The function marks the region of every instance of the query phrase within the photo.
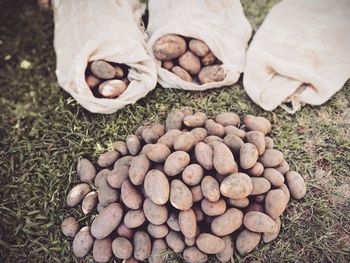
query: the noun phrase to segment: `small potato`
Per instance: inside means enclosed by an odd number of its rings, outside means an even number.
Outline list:
[[[184,114],[183,112],[179,110],[175,110],[168,113],[165,126],[166,127],[166,131],[169,131],[173,129],[181,130],[182,128],[182,124],[184,116]]]
[[[74,255],[77,257],[81,258],[86,256],[90,251],[93,245],[94,241],[94,237],[91,235],[89,226],[85,226],[87,227],[84,227],[76,234],[74,238],[72,247]]]
[[[162,67],[170,71],[172,71],[170,70],[174,67],[174,63],[171,61],[162,61]]]
[[[192,78],[191,76],[186,70],[179,66],[174,66],[171,71],[177,76],[181,79],[188,82],[192,82]]]
[[[118,237],[113,240],[112,245],[113,254],[118,258],[121,259],[127,259],[131,257],[133,252],[133,246],[130,241],[126,238],[122,237]]]
[[[224,80],[226,75],[224,69],[219,65],[210,65],[212,66],[207,66],[202,68],[199,73],[198,76],[198,77],[200,84],[212,83],[213,82],[219,82]]]
[[[223,143],[216,143],[214,147],[213,163],[214,167],[218,173],[222,175],[226,175],[231,173],[238,172],[238,168],[233,155],[230,149]]]
[[[139,138],[135,135],[131,134],[132,135],[128,135],[126,139],[126,143],[129,153],[134,156],[138,154],[141,148],[140,142]]]
[[[189,210],[183,210],[179,212],[179,218],[178,218],[180,229],[183,234],[186,238],[193,238],[196,236],[197,226],[196,221],[196,217],[194,211],[191,209],[187,209]]]
[[[248,206],[249,204],[249,200],[246,196],[245,198],[239,199],[228,199],[228,203],[233,206],[236,207],[240,208],[244,208]]]
[[[140,154],[142,155],[137,156],[132,159],[129,171],[129,177],[131,182],[135,185],[141,185],[143,182],[146,175],[150,168],[151,164],[149,160],[145,154]]]
[[[114,80],[109,80],[104,82],[99,85],[98,90],[99,94],[106,98],[111,98],[109,99],[115,98],[121,95],[127,89],[127,85],[124,81],[117,79],[112,79]]]
[[[248,212],[255,211],[260,212],[264,212],[264,206],[263,208],[262,204],[255,202],[250,202],[249,206],[245,209],[246,214]]]
[[[101,60],[97,60],[92,62],[90,67],[91,69],[91,71],[94,75],[95,76],[101,79],[111,79],[115,77],[117,72],[117,71],[111,64],[106,61]]]
[[[152,247],[152,251],[150,257],[148,258],[148,262],[151,263],[166,263],[166,259],[164,255],[163,254],[164,251],[167,250],[167,246],[166,242],[162,239],[157,239],[153,241]]]
[[[260,162],[265,166],[263,167],[275,167],[279,165],[283,160],[283,154],[281,151],[273,149],[267,149],[264,153],[260,158]]]
[[[109,151],[103,154],[99,157],[97,162],[100,167],[107,167],[112,165],[116,162],[120,155],[119,152],[115,151]]]
[[[147,198],[144,202],[143,205],[143,209],[145,216],[149,222],[155,225],[161,225],[165,223],[167,221],[168,217],[168,210],[166,206],[164,205],[158,205],[152,202],[151,199]]]
[[[208,135],[212,135],[220,137],[223,137],[225,134],[225,130],[224,126],[218,123],[217,124],[214,120],[208,119],[210,120],[206,120],[205,124],[205,128],[208,132]]]
[[[216,202],[211,202],[206,199],[203,199],[201,203],[201,208],[204,213],[209,216],[218,216],[223,214],[226,210],[226,203],[224,199],[220,199]]]
[[[190,161],[190,157],[188,153],[184,151],[176,151],[171,154],[170,154],[166,160],[164,165],[164,169],[165,173],[169,176],[176,176],[176,175],[181,173],[189,163]]]
[[[182,131],[175,129],[171,129],[165,134],[162,137],[161,136],[157,142],[158,143],[164,144],[170,148],[172,148],[174,145],[175,140],[178,136],[182,134]]]
[[[201,59],[201,61],[204,66],[208,66],[214,64],[216,60],[216,58],[214,54],[210,51]]]
[[[290,197],[290,193],[288,188],[284,183],[283,185],[278,188],[278,189],[282,190],[285,194],[287,198],[287,199],[289,203]]]
[[[289,165],[285,159],[283,159],[283,161],[277,166],[273,168],[275,169],[279,172],[284,175],[288,172],[289,172],[290,168]]]
[[[185,244],[183,238],[181,234],[173,231],[170,231],[166,237],[166,242],[169,247],[176,253],[180,253],[184,250],[185,246]]]
[[[147,144],[151,144],[157,142],[157,141],[160,137],[155,130],[148,126],[144,128],[141,133],[142,138]]]
[[[224,179],[220,186],[220,191],[223,196],[233,199],[240,199],[248,196],[251,192],[253,188],[253,185],[250,177],[247,175],[243,173],[236,173],[228,176]]]
[[[213,163],[213,159],[214,153],[210,146],[202,142],[199,142],[195,147],[195,156],[197,161],[204,169],[209,170],[213,169],[214,165]]]
[[[294,171],[291,171],[286,174],[287,187],[288,186],[290,193],[295,199],[301,199],[305,196],[306,192],[306,187],[305,182],[302,176],[298,173]]]
[[[208,133],[206,129],[199,127],[192,129],[190,132],[196,137],[197,141],[197,143],[204,140],[207,137]]]
[[[170,34],[168,34],[158,39],[155,44],[153,48],[154,55],[160,60],[164,61],[168,61],[179,57],[185,53],[186,51],[187,46],[185,41],[184,38],[178,35]]]
[[[123,210],[122,206],[118,203],[112,203],[107,206],[103,209],[99,215],[97,215],[92,223],[91,228],[91,233],[95,238],[100,239],[106,238],[119,224],[121,221],[123,214]]]
[[[199,249],[203,252],[209,254],[216,254],[221,252],[224,251],[225,247],[225,242],[220,238],[214,235],[207,233],[201,233],[198,237],[196,241],[196,244]]]
[[[178,62],[180,66],[186,70],[189,74],[194,75],[198,74],[201,68],[201,64],[200,60],[195,54],[190,51],[186,51],[183,55],[179,57]]]
[[[224,251],[221,252],[216,254],[216,258],[221,262],[226,262],[230,261],[231,257],[233,256],[234,250],[234,244],[230,235],[226,236],[221,238],[225,241],[225,247]]]
[[[91,90],[95,88],[95,87],[101,83],[101,80],[98,78],[92,75],[88,75],[85,80],[86,82],[86,83]]]
[[[259,233],[252,232],[246,229],[239,233],[236,243],[236,245],[238,252],[242,255],[244,255],[252,251],[259,243],[261,238],[261,234]]]
[[[258,177],[262,175],[264,171],[264,167],[260,162],[256,162],[252,167],[247,170],[247,173],[251,176],[253,176]]]
[[[191,151],[197,142],[197,138],[190,132],[184,132],[176,138],[174,142],[174,149],[178,151],[184,151],[186,152]]]
[[[134,236],[133,239],[134,255],[135,259],[142,261],[146,260],[150,255],[151,253],[151,240],[148,234],[144,231],[137,231]]]
[[[195,213],[197,223],[198,222],[200,222],[204,220],[204,214],[200,207],[197,206],[193,206],[193,209]],[[197,228],[197,231],[199,231],[199,228]]]
[[[121,199],[125,205],[126,206],[131,209],[139,209],[142,205],[143,201],[143,197],[141,193],[138,190],[130,181],[131,180],[125,180],[122,185],[121,188]]]
[[[220,124],[224,126],[230,126],[228,125],[237,126],[240,124],[240,118],[236,113],[230,112],[223,112],[216,116],[215,121]]]
[[[272,138],[267,136],[264,137],[265,143],[265,148],[268,149],[272,149],[274,145],[274,142]]]
[[[147,227],[147,232],[154,238],[163,238],[168,234],[169,230],[168,226],[166,224],[160,225],[156,225],[149,223]]]
[[[221,215],[214,218],[211,224],[211,231],[214,235],[219,236],[225,236],[230,234],[242,226],[243,222],[243,214],[239,209],[235,208],[228,208],[225,213]]]
[[[218,201],[220,197],[220,193],[219,184],[214,177],[210,176],[205,176],[202,181],[201,184],[201,189],[204,196],[208,201],[212,202],[216,202]]]
[[[262,232],[260,233],[267,232],[275,232],[277,228],[277,226],[275,222],[272,218],[265,214],[261,212],[253,211],[249,211],[251,212],[246,213],[244,217],[243,222],[244,226],[251,231],[256,232]]]
[[[92,183],[94,179],[96,176],[96,170],[92,163],[87,159],[84,158],[80,160],[77,166],[77,173],[79,178],[81,182],[90,183]]]
[[[257,161],[258,159],[258,151],[255,145],[254,145],[250,143],[244,143],[240,148],[240,164],[243,169],[249,169],[253,167]]]
[[[271,189],[271,185],[269,181],[266,179],[262,177],[251,177],[251,181],[253,185],[253,188],[250,194],[251,195],[259,195],[267,192]]]
[[[77,220],[73,217],[67,217],[62,221],[61,228],[63,234],[67,237],[72,237],[72,238],[76,235],[79,230],[79,224]]]
[[[117,169],[122,166],[126,166],[130,167],[132,159],[135,157],[131,156],[127,155],[129,156],[124,156],[117,160],[114,165],[114,169]]]
[[[172,213],[171,213],[167,221],[167,225],[174,231],[180,232],[180,228],[178,220],[178,215],[174,212]]]
[[[98,188],[98,198],[100,204],[101,202],[101,205],[106,206],[117,201],[119,197],[119,195],[118,191],[110,186],[107,179],[108,175],[111,172],[108,170],[106,170],[106,173],[102,174],[102,175],[99,181],[98,179],[98,184],[95,179],[95,184]],[[99,176],[96,176],[96,180],[98,177]]]
[[[114,150],[119,152],[120,154],[124,156],[129,154],[128,149],[126,143],[127,142],[121,141],[117,141],[113,143],[112,146]]]
[[[192,115],[185,116],[183,120],[183,123],[188,127],[193,128],[200,127],[204,126],[205,122],[207,119],[207,117],[205,113],[199,112],[197,112]]]
[[[197,247],[193,246],[186,248],[183,253],[183,256],[186,262],[191,263],[203,263],[208,262],[208,256],[204,253],[200,251]]]
[[[74,207],[78,205],[89,192],[91,192],[91,190],[90,186],[86,183],[82,183],[73,187],[70,191],[67,196],[67,205],[70,207]]]
[[[132,229],[128,228],[124,223],[121,223],[117,228],[117,235],[120,237],[124,237],[130,239],[132,238],[134,233]],[[125,221],[125,216],[124,219]]]
[[[113,170],[108,173],[107,178],[108,183],[111,187],[115,188],[120,189],[122,184],[129,176],[129,166],[120,166],[116,169],[114,168]]]
[[[266,194],[265,196],[265,194],[261,194],[259,195],[255,195],[253,199],[255,200],[253,201],[260,203],[264,203],[265,201]]]
[[[131,229],[136,228],[140,226],[145,222],[146,218],[142,209],[137,209],[139,210],[130,210],[125,214],[124,219],[124,224],[127,228]]]
[[[196,237],[192,238],[187,238],[185,237],[184,241],[186,245],[190,247],[190,246],[194,246],[196,242]]]
[[[263,241],[266,243],[270,242],[277,238],[279,234],[281,227],[281,222],[280,218],[277,218],[275,221],[277,225],[276,231],[274,232],[267,233],[263,233]]]
[[[214,135],[209,135],[211,136],[207,136],[204,140],[204,143],[208,144],[208,145],[212,143],[213,142],[222,142],[223,140],[223,139],[219,137]]]
[[[244,119],[244,123],[246,128],[251,131],[259,131],[263,133],[265,135],[271,131],[271,124],[266,118],[262,117],[258,117],[251,115],[246,115]]]
[[[278,189],[275,189],[268,192],[265,199],[265,210],[266,212],[271,218],[276,220],[283,213],[286,208],[288,201],[286,196],[282,190]]]
[[[202,167],[200,165],[196,164],[190,164],[183,170],[182,174],[182,178],[183,182],[190,186],[194,186],[200,184],[201,181],[203,177],[204,171]]]
[[[109,262],[113,254],[112,251],[112,241],[110,238],[106,238],[104,239],[99,239],[95,240],[93,247],[93,257],[96,262]]]
[[[198,186],[195,186],[190,189],[192,194],[193,200],[193,202],[197,202],[201,201],[204,197],[204,196],[201,189],[201,185],[196,185]]]
[[[95,191],[91,191],[93,192],[88,193],[84,198],[82,202],[82,210],[85,215],[89,214],[97,205],[98,201],[98,193]]]
[[[189,43],[189,49],[196,55],[200,57],[202,57],[206,55],[210,50],[208,46],[202,41],[197,39],[191,39]]]
[[[259,131],[249,131],[251,132],[247,132],[245,138],[247,142],[252,144],[255,145],[258,151],[259,156],[263,154],[265,150],[265,138],[263,133]]]
[[[165,144],[158,143],[156,144],[151,144],[146,154],[149,160],[159,163],[160,162],[164,162],[166,158],[170,155],[171,151],[170,150]]]
[[[243,140],[238,136],[234,134],[229,134],[224,137],[223,142],[226,146],[228,146],[231,151],[236,155],[238,155],[240,151],[241,146],[244,144]]]
[[[148,172],[145,178],[144,185],[144,187],[146,194],[152,201],[153,202],[158,205],[163,205],[167,203],[169,199],[170,191],[170,187],[169,182],[167,178],[164,173],[158,170],[153,169]]]
[[[193,204],[193,201],[192,194],[188,187],[181,181],[177,179],[176,179],[171,182],[170,189],[170,201],[173,207],[180,210],[187,210],[191,208]]]
[[[228,125],[230,126],[225,126],[225,129],[226,135],[230,135],[231,134],[235,135],[241,138],[242,139],[246,138],[245,137],[245,133],[246,135],[245,131],[238,128],[232,125]]]
[[[266,168],[263,173],[263,177],[267,179],[273,186],[278,187],[282,186],[284,183],[285,179],[283,175],[275,169],[273,168]]]

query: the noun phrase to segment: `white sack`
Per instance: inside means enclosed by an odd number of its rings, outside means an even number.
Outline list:
[[[150,36],[147,49],[149,53],[156,61],[158,74],[158,82],[165,88],[175,88],[187,90],[204,90],[233,84],[237,81],[244,68],[246,47],[251,35],[251,27],[244,15],[242,7],[239,0],[210,0],[206,1],[202,0],[149,0],[149,23],[147,29]],[[166,34],[177,34],[202,40],[206,43],[218,59],[222,61],[226,76],[224,80],[219,82],[209,83],[201,85],[184,81],[171,72],[161,67],[161,63],[153,54],[153,46],[158,39]]]
[[[324,103],[337,91],[341,88],[350,76],[350,0],[320,0],[316,1],[304,0],[284,0],[272,8],[261,27],[256,34],[247,52],[247,61],[243,83],[246,91],[253,101],[266,110],[272,110],[285,101],[291,101],[294,109],[290,112],[299,110],[301,102],[316,105]]]
[[[145,36],[140,28],[140,19],[145,6],[140,5],[138,1],[122,0],[62,0],[54,2],[54,16],[55,22],[54,43],[57,59],[57,65],[56,74],[60,85],[68,92],[86,109],[95,113],[112,113],[125,106],[136,102],[154,88],[156,84],[156,70],[154,62],[145,49]],[[130,68],[128,76],[130,83],[127,89],[122,95],[115,99],[95,98],[85,81],[85,70],[88,62],[101,59],[113,62],[127,64]]]

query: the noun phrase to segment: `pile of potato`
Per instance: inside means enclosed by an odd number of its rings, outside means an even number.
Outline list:
[[[200,40],[191,38],[185,38],[179,35],[170,34],[162,37],[154,44],[153,50],[155,57],[162,62],[162,67],[170,71],[185,81],[203,84],[222,81],[225,77],[225,72],[221,65],[222,64],[204,42]]]
[[[286,208],[291,196],[296,199],[302,199],[306,192],[305,180],[299,173],[289,170],[289,166],[281,151],[273,148],[273,140],[267,135],[271,129],[271,124],[266,118],[249,115],[245,116],[243,126],[238,115],[230,112],[221,113],[211,120],[202,112],[193,113],[192,109],[187,108],[168,113],[165,125],[155,124],[140,127],[135,133],[127,136],[126,141],[116,141],[113,145],[113,149],[99,156],[97,163],[103,169],[98,172],[89,160],[83,158],[78,165],[78,173],[81,183],[73,187],[67,197],[67,206],[74,207],[81,203],[82,211],[85,215],[99,213],[93,219],[92,224],[79,229],[78,221],[70,216],[62,222],[62,230],[65,235],[73,238],[73,252],[78,257],[84,257],[92,250],[93,258],[98,262],[107,262],[114,256],[127,262],[137,262],[147,260],[152,263],[165,261],[161,253],[167,249],[182,254],[185,262],[196,263],[206,262],[209,255],[215,255],[220,262],[228,262],[235,251],[241,254],[246,254],[253,250],[261,241],[270,242],[278,236],[281,226],[280,217]]]
[[[129,84],[129,81],[127,77],[128,73],[128,68],[125,64],[121,64],[113,63],[102,60],[96,60],[88,64],[85,74],[86,78],[85,79],[88,86],[92,91],[95,97],[102,98],[107,98],[112,99],[116,98],[122,94],[127,88]]]

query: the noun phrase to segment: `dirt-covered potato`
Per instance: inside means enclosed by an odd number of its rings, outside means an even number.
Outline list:
[[[211,170],[214,167],[213,160],[214,153],[211,147],[208,145],[202,142],[199,142],[195,147],[195,156],[197,161],[203,168],[207,170]]]
[[[126,139],[126,143],[129,153],[134,156],[138,154],[141,148],[140,140],[139,139],[137,135],[131,134],[132,135],[128,135]]]
[[[191,39],[189,43],[189,49],[197,56],[202,57],[206,55],[210,50],[208,46],[202,41],[197,39]]]
[[[236,155],[238,155],[240,151],[241,146],[244,144],[243,140],[238,136],[234,134],[229,134],[225,136],[223,140],[223,143],[228,146],[231,151]]]
[[[264,153],[260,158],[259,160],[264,166],[265,167],[275,167],[279,165],[283,160],[283,154],[281,151],[274,149],[267,149]]]
[[[264,171],[264,167],[260,162],[256,162],[252,167],[247,170],[247,173],[252,176],[258,177],[262,175]]]
[[[190,164],[183,170],[182,174],[182,178],[183,182],[190,186],[194,186],[199,184],[201,181],[203,177],[204,171],[202,167],[200,165],[196,164]]]
[[[274,142],[272,138],[267,136],[264,137],[265,143],[265,148],[268,149],[272,149],[274,145]]]
[[[244,123],[246,128],[251,131],[259,131],[263,133],[265,135],[271,131],[271,124],[266,118],[262,117],[258,117],[251,115],[246,115],[244,119]]]
[[[263,177],[267,179],[271,184],[272,185],[276,187],[279,187],[283,185],[285,180],[284,176],[278,171],[276,169],[272,168],[266,168],[263,173]]]
[[[243,173],[236,173],[228,176],[223,180],[220,186],[220,191],[223,196],[233,199],[240,199],[248,196],[251,192],[253,188],[252,182],[250,177],[247,175]]]
[[[138,190],[129,180],[125,180],[122,185],[121,188],[121,198],[123,202],[128,208],[133,209],[139,209],[142,205],[143,201],[143,197],[141,193]]]
[[[167,221],[167,225],[170,226],[168,227],[174,231],[179,232],[180,230],[180,228],[178,220],[178,214],[174,212],[172,213],[171,213]]]
[[[129,155],[128,156],[124,156],[117,160],[114,165],[114,169],[117,169],[122,166],[126,166],[130,167],[132,159],[135,157]]]
[[[190,51],[186,51],[184,54],[179,57],[178,62],[181,67],[186,70],[189,74],[194,75],[198,74],[201,68],[201,64],[200,60],[195,54]]]
[[[251,177],[252,185],[253,183],[253,188],[250,194],[251,195],[259,195],[267,192],[271,189],[271,185],[269,181],[266,179],[262,177]]]
[[[100,239],[106,238],[119,224],[121,221],[123,214],[123,210],[122,206],[118,203],[112,203],[107,206],[103,209],[99,215],[97,215],[92,223],[91,228],[91,233],[95,238]]]
[[[275,222],[272,218],[265,214],[261,212],[255,211],[251,211],[247,213],[246,213],[243,220],[244,226],[251,231],[256,232],[264,233],[265,232],[275,232],[277,227],[276,223]]]
[[[166,206],[164,205],[158,205],[152,202],[151,199],[147,198],[144,202],[143,205],[143,209],[145,216],[150,223],[157,225],[161,225],[165,223],[167,221],[168,217],[168,210]]]
[[[145,178],[144,183],[144,187],[146,194],[152,201],[153,202],[158,205],[162,205],[166,204],[169,199],[170,191],[170,187],[169,182],[167,178],[164,173],[158,170],[153,169],[148,172]]]
[[[170,71],[172,71],[170,70],[174,67],[174,63],[171,61],[162,61],[162,67]]]
[[[250,143],[244,143],[240,148],[240,153],[239,151],[240,159],[240,166],[244,169],[249,169],[253,167],[257,161],[258,159],[258,151],[255,145]]]
[[[218,173],[222,175],[226,175],[231,173],[238,172],[238,168],[233,155],[229,148],[223,143],[218,143],[214,145],[213,164],[215,169]]]
[[[151,144],[146,154],[149,160],[153,161],[154,162],[164,162],[166,158],[171,154],[170,149],[164,144],[158,143],[156,144]]]
[[[191,128],[200,127],[204,126],[205,122],[207,119],[207,115],[204,113],[200,112],[197,112],[192,115],[185,116],[183,120],[183,122],[186,126]]]
[[[145,154],[141,154],[141,155],[136,156],[132,159],[129,171],[129,177],[131,182],[135,185],[141,185],[143,182],[146,175],[150,168],[151,164],[149,160]]]
[[[168,235],[166,237],[166,242],[169,247],[176,253],[179,253],[183,251],[185,247],[184,239],[183,238],[181,234],[177,232],[173,231],[169,231]]]
[[[164,60],[168,61],[179,57],[185,53],[187,48],[187,46],[184,38],[178,35],[170,34],[168,34],[158,39],[154,45],[153,50],[155,56],[160,60],[164,61]]]
[[[196,241],[196,237],[192,238],[186,238],[185,236],[184,240],[185,244],[190,247],[195,245]]]
[[[178,218],[180,229],[183,234],[186,238],[193,238],[196,236],[197,226],[196,221],[196,217],[194,211],[191,209],[187,209],[189,210],[183,210],[179,212],[179,218]]]
[[[219,199],[219,200],[215,202],[211,202],[206,199],[203,199],[201,203],[201,208],[204,213],[209,216],[218,216],[223,214],[226,210],[226,203],[224,199]]]
[[[243,214],[239,209],[235,208],[228,208],[225,213],[221,215],[214,218],[211,224],[211,232],[217,236],[224,236],[228,235],[232,233],[239,228],[240,228],[243,222]]]
[[[174,144],[174,149],[178,151],[183,151],[187,152],[191,150],[195,145],[197,141],[197,138],[190,132],[184,132],[181,134],[175,139]]]
[[[190,161],[190,157],[188,153],[184,151],[176,151],[171,154],[170,154],[166,160],[164,165],[164,169],[165,173],[169,176],[176,176],[176,175],[181,173],[189,163]]]
[[[135,259],[142,261],[146,260],[150,255],[151,253],[151,240],[148,234],[144,231],[140,231],[142,230],[135,232],[133,239],[134,255]]]
[[[113,254],[112,251],[112,241],[110,238],[106,238],[104,239],[99,239],[95,240],[93,247],[93,257],[96,262],[109,262]]]
[[[224,126],[230,126],[228,125],[237,126],[240,124],[240,118],[236,113],[230,112],[224,112],[219,114],[218,114],[215,119],[216,122]]]
[[[232,206],[240,208],[244,208],[248,206],[249,204],[249,200],[246,196],[245,198],[239,199],[230,199],[230,197],[227,201],[229,205],[230,204]]]
[[[205,176],[202,181],[201,184],[201,189],[204,196],[208,201],[212,202],[216,202],[218,201],[220,197],[220,193],[219,184],[215,178],[211,176]]]
[[[223,139],[217,136],[213,135],[210,135],[206,137],[203,142],[211,146],[210,144],[213,142],[223,142]]]
[[[133,246],[131,242],[126,238],[122,237],[118,237],[113,240],[112,245],[113,254],[118,258],[121,259],[127,259],[131,257],[133,253]]]
[[[151,254],[147,261],[150,263],[166,263],[166,259],[164,255],[163,254],[164,251],[167,250],[167,246],[166,242],[162,239],[157,239],[153,241]]]
[[[199,249],[203,252],[209,254],[216,254],[221,252],[224,251],[225,247],[225,243],[224,240],[214,235],[207,233],[201,233],[198,237],[196,241],[196,244]]]
[[[247,142],[253,144],[257,148],[259,156],[263,154],[265,150],[265,138],[263,133],[259,131],[249,131],[248,133],[247,131],[245,138]]]
[[[107,179],[108,175],[110,171],[106,169],[104,170],[103,170],[97,175],[95,180],[95,184],[98,188],[98,199],[100,204],[104,206],[106,206],[109,204],[117,201],[119,197],[119,195],[118,191],[110,186]],[[101,175],[101,176],[98,175],[102,174]],[[101,172],[104,171],[103,173]]]
[[[276,220],[284,211],[286,208],[288,201],[286,196],[282,190],[278,189],[275,189],[268,192],[265,199],[265,210],[266,212],[271,218]]]
[[[167,131],[169,131],[173,129],[181,130],[182,128],[183,119],[185,115],[184,114],[181,110],[176,110],[168,113],[165,124],[166,130]]]
[[[142,209],[137,209],[139,210],[130,210],[125,214],[124,219],[124,224],[127,228],[131,229],[136,228],[140,226],[145,222],[146,218],[144,213]]]
[[[129,239],[133,237],[134,231],[126,226],[124,223],[120,223],[118,227],[117,228],[117,235],[120,237],[124,237]],[[124,218],[125,220],[125,217]]]
[[[115,151],[109,151],[107,152],[106,152],[99,157],[97,162],[100,167],[107,167],[113,165],[119,157],[120,156],[119,152]]]
[[[90,66],[91,72],[97,77],[101,79],[111,79],[115,77],[116,77],[117,71],[117,69],[112,65],[106,61],[100,60],[96,60],[92,62]]]
[[[186,248],[183,253],[183,256],[186,262],[191,263],[204,263],[208,261],[208,256],[204,253],[200,251],[197,247],[193,246]]]
[[[107,180],[109,185],[114,188],[120,189],[123,182],[128,178],[129,174],[129,166],[128,166],[122,165],[124,166],[119,166],[116,170],[115,168],[107,174]]]
[[[241,138],[242,139],[246,138],[245,137],[245,131],[236,127],[232,125],[228,125],[230,126],[225,126],[225,129],[226,135],[230,135],[231,134],[235,135]]]
[[[216,60],[216,58],[214,54],[212,53],[214,52],[209,51],[201,60],[201,61],[204,66],[208,66],[214,64]]]
[[[170,148],[172,148],[174,145],[175,140],[178,136],[182,134],[182,131],[181,131],[177,129],[171,129],[161,137],[159,139],[157,142],[158,143],[164,144]]]
[[[73,217],[67,217],[62,221],[61,226],[62,233],[67,237],[72,237],[72,238],[76,235],[79,230],[79,224],[77,220]]]
[[[276,231],[275,232],[263,233],[262,238],[263,236],[263,241],[266,243],[270,242],[277,238],[279,234],[281,226],[281,222],[280,218],[277,218],[275,221],[277,225]]]
[[[114,80],[109,80],[104,82],[99,85],[98,90],[99,94],[106,98],[111,98],[109,99],[115,98],[121,95],[127,88],[127,84],[125,81],[117,79],[112,79]]]
[[[290,197],[290,192],[287,186],[285,185],[287,184],[284,184],[277,189],[279,189],[283,191],[287,198],[287,199],[289,203]]]
[[[194,203],[197,202],[201,201],[204,197],[204,196],[201,189],[201,185],[196,185],[198,186],[195,186],[190,189],[192,194],[193,201]]]
[[[151,126],[145,126],[141,133],[142,139],[148,144],[156,143],[160,136],[157,133]]]
[[[92,183],[94,179],[96,176],[96,170],[92,163],[87,159],[83,158],[78,162],[77,169],[77,173],[79,178],[81,182],[90,183]]]
[[[197,141],[197,143],[204,140],[207,137],[208,133],[206,129],[201,127],[199,127],[192,129],[190,132],[196,137]]]
[[[285,159],[283,159],[283,161],[277,166],[273,168],[275,169],[280,172],[280,173],[284,175],[288,172],[289,172],[290,167],[289,166],[289,165]]]
[[[191,76],[186,70],[179,66],[174,66],[171,70],[174,74],[183,80],[188,82],[192,82],[192,78]]]
[[[233,256],[234,250],[234,244],[230,235],[222,237],[223,241],[224,239],[225,245],[225,249],[221,252],[216,254],[216,258],[221,262],[226,262],[230,261],[231,257]]]
[[[87,255],[90,251],[92,247],[94,242],[94,238],[91,234],[89,225],[80,229],[80,230],[75,236],[73,242],[72,248],[75,256],[81,258]]]
[[[206,66],[201,69],[198,75],[198,77],[200,84],[204,84],[214,82],[219,82],[224,80],[225,78],[225,72],[222,66],[220,65],[209,65],[211,66]]]
[[[169,230],[168,226],[166,224],[160,225],[156,225],[149,223],[147,226],[147,232],[154,238],[163,238],[168,234]]]
[[[181,180],[176,179],[171,182],[170,189],[170,201],[173,207],[180,210],[187,210],[191,208],[193,203],[192,193],[189,189]]]
[[[290,193],[295,199],[300,199],[304,197],[306,193],[306,187],[305,182],[302,176],[298,173],[294,171],[291,171],[286,174],[287,187],[288,186]]]
[[[119,152],[120,154],[124,156],[129,154],[126,143],[123,141],[117,141],[113,143],[112,146],[114,150]]]
[[[225,134],[225,130],[224,126],[220,124],[215,122],[214,120],[209,119],[205,121],[205,128],[208,132],[208,135],[214,135],[219,137],[223,137]]]
[[[98,201],[98,193],[95,191],[91,191],[93,192],[88,193],[84,198],[82,202],[82,210],[85,215],[89,214],[97,205]]]
[[[259,243],[261,238],[261,234],[250,231],[246,229],[240,232],[236,241],[236,245],[237,249],[240,254],[244,255],[252,251]]]
[[[73,187],[68,194],[67,197],[66,201],[68,206],[70,207],[74,207],[78,205],[89,192],[91,192],[91,190],[90,186],[86,183],[82,183]]]

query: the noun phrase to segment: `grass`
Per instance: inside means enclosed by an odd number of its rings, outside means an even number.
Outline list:
[[[88,224],[92,217],[83,217],[79,209],[72,210],[65,207],[65,197],[72,184],[77,181],[76,164],[79,157],[87,157],[96,161],[98,155],[109,147],[114,140],[125,138],[126,134],[133,132],[141,123],[163,121],[168,110],[189,106],[205,111],[210,115],[223,111],[233,111],[243,115],[248,113],[266,116],[273,122],[273,134],[277,148],[284,152],[292,167],[302,173],[308,184],[308,191],[304,200],[291,202],[283,218],[283,229],[278,239],[270,244],[262,244],[246,257],[235,255],[234,262],[250,262],[256,260],[263,262],[348,262],[350,255],[350,114],[349,101],[350,81],[327,103],[319,107],[307,106],[294,115],[289,115],[280,108],[271,113],[264,112],[251,101],[244,92],[240,83],[231,87],[204,92],[183,92],[176,90],[165,90],[159,87],[137,103],[111,115],[98,115],[87,112],[56,84],[55,74],[55,56],[52,46],[52,35],[53,25],[51,12],[38,9],[34,1],[20,1],[0,0],[0,95],[0,262],[79,262],[71,253],[71,241],[62,236],[59,226],[64,217],[72,215],[82,218],[81,225]],[[270,6],[277,1],[246,1],[242,3],[255,30],[262,21]],[[28,60],[31,65],[27,70],[20,67],[22,60]],[[168,262],[179,262],[172,254],[168,254]]]

